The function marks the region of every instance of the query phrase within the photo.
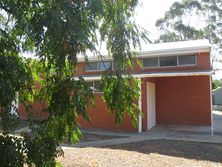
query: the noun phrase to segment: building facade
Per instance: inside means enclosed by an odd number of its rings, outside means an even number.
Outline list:
[[[129,69],[132,75],[140,80],[139,86],[141,89],[140,94],[140,98],[136,99],[143,115],[138,115],[138,127],[134,128],[129,117],[125,116],[123,124],[119,125],[115,125],[115,119],[114,115],[106,111],[106,106],[102,99],[103,94],[100,88],[100,84],[101,72],[109,68],[114,68],[114,63],[111,57],[104,57],[102,61],[99,57],[88,57],[88,62],[85,62],[85,58],[79,58],[78,61],[75,78],[82,77],[88,82],[89,86],[93,88],[95,96],[95,107],[89,107],[88,110],[91,120],[90,122],[87,121],[80,117],[78,121],[81,127],[121,131],[137,131],[139,132],[146,131],[159,124],[166,125],[199,125],[210,126],[212,122],[212,113],[211,106],[212,102],[211,89],[211,72],[210,53],[211,47],[208,41],[204,40],[199,40],[195,41],[189,41],[158,44],[149,45],[146,49],[136,56],[136,57],[140,63],[134,63],[134,69]],[[38,113],[39,117],[45,117],[47,113],[41,111],[42,103],[36,103],[34,106]],[[19,115],[21,119],[27,118],[27,114],[21,111]]]
[[[146,131],[159,124],[172,125],[199,125],[210,126],[211,124],[211,74],[210,51],[211,48],[209,42],[205,40],[199,40],[195,41],[175,42],[172,43],[158,44],[151,45],[146,51],[142,51],[137,57],[142,66],[136,63],[134,65],[134,69],[130,71],[133,76],[140,79],[141,97],[138,101],[138,104],[143,113],[143,116],[138,116],[139,120],[137,129],[132,126],[130,118],[126,116],[122,125],[115,125],[115,117],[110,113],[106,112],[106,107],[102,99],[102,93],[100,89],[100,75],[102,71],[108,68],[114,68],[114,63],[110,57],[105,57],[102,59],[95,57],[89,57],[89,61],[86,63],[84,59],[79,59],[79,62],[77,66],[77,76],[82,76],[94,90],[96,107],[88,109],[91,119],[90,123],[80,118],[79,121],[80,125],[85,128],[91,128],[111,130],[130,131]]]

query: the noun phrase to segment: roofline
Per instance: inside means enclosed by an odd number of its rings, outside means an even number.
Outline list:
[[[182,51],[182,49],[177,51],[175,50],[170,51],[172,52],[167,51],[169,52],[164,52],[164,50],[160,52],[161,51],[151,52],[152,51],[145,52],[147,51],[141,52],[142,53],[137,56],[137,57],[141,58],[148,57],[156,56],[159,57],[173,55],[179,55],[177,56],[188,54],[194,54],[201,53],[210,52],[211,49],[209,48],[204,48],[206,49],[189,50],[191,49],[187,50],[183,49]]]
[[[147,47],[148,50],[139,52],[138,55],[136,55],[137,58],[156,57],[162,57],[172,55],[176,55],[181,56],[179,55],[194,54],[210,52],[211,50],[211,46],[208,40],[196,40],[194,41],[188,41],[172,42],[168,43],[152,44]],[[108,55],[103,55],[105,56],[88,56],[88,60],[93,62],[94,61],[99,61],[103,60],[104,61],[113,59],[113,57]],[[78,60],[78,62],[85,62],[85,57],[79,57]]]
[[[133,77],[137,78],[141,78],[158,77],[168,77],[185,76],[211,76],[212,74],[212,72],[210,71],[196,71],[194,72],[168,72],[152,73],[144,73],[132,74]],[[99,80],[101,79],[101,75],[96,75],[98,76],[81,76],[85,79],[83,80],[89,80],[87,81],[94,80]],[[78,80],[78,77],[74,77],[74,79]],[[123,76],[125,76],[124,74]]]
[[[183,49],[172,49],[168,50],[150,51],[143,51],[139,53],[136,57],[139,58],[158,57],[161,57],[170,56],[168,55],[173,56],[178,55],[176,56],[191,54],[206,53],[211,51],[211,47],[207,48],[205,48],[199,49],[201,48]],[[88,57],[88,60],[92,62],[95,61],[102,61],[100,60],[107,61],[105,60],[110,61],[114,59],[110,56],[106,55],[104,56]],[[78,58],[78,62],[85,62],[85,57],[80,57],[82,58]]]

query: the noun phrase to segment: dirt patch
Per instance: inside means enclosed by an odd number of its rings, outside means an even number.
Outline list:
[[[90,147],[86,148],[72,148],[64,150],[65,156],[57,159],[66,167],[71,167],[75,166],[82,167],[88,166],[99,167],[113,167],[111,166],[120,167],[124,166],[131,167],[140,167],[147,166],[162,167],[181,166],[179,167],[196,166],[206,167],[213,166],[222,166],[222,144],[214,144],[198,143],[177,141],[165,140],[155,140],[151,141],[147,141],[131,143],[105,147],[101,148]]]

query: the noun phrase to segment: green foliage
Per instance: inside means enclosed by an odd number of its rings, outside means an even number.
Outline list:
[[[1,152],[0,161],[0,166],[3,167],[19,167],[23,166],[25,161],[24,162],[25,154],[25,149],[23,139],[18,137],[7,135],[0,135],[0,148]]]
[[[6,109],[10,109],[11,103],[14,99],[15,101],[16,92],[20,90],[22,91],[23,90],[30,86],[29,83],[30,79],[31,81],[30,73],[27,68],[25,63],[22,59],[15,55],[15,56],[8,55],[3,52],[0,51],[0,83],[1,87],[0,98],[1,100],[0,105]],[[0,44],[2,44],[2,48],[5,45],[1,43]],[[6,81],[7,79],[7,83]]]
[[[27,135],[24,135],[25,148],[27,149],[26,151],[27,159],[26,163],[30,166],[32,166],[34,163],[36,167],[37,166],[41,166],[48,167],[55,166],[56,164],[55,157],[56,157],[63,154],[62,150],[57,148],[58,144],[59,144],[56,138],[45,135],[39,136],[41,135],[35,136],[37,137],[30,136],[26,134]]]
[[[212,83],[213,87],[212,85],[212,89],[215,89],[219,87],[222,87],[222,80],[213,80]]]
[[[217,0],[185,0],[181,2],[175,2],[165,14],[164,18],[162,18],[156,21],[156,27],[160,29],[161,34],[159,38],[156,42],[168,42],[188,40],[203,39],[209,39],[210,42],[219,46],[220,48],[222,38],[221,37],[221,30],[222,26],[219,23],[222,17],[221,12],[221,1]],[[202,27],[197,25],[196,22],[198,16],[200,23],[205,24]]]
[[[107,73],[103,75],[102,80],[102,85],[104,93],[103,98],[107,106],[108,111],[113,112],[115,113],[116,121],[117,124],[121,124],[123,121],[124,116],[127,115],[131,117],[132,123],[134,127],[137,127],[138,123],[137,114],[134,112],[136,111],[139,113],[141,113],[136,103],[136,99],[140,98],[139,97],[139,85],[138,87],[139,81],[128,74],[126,77],[124,77],[120,75],[115,76],[111,76]]]
[[[212,90],[216,89],[217,87],[217,86],[213,80],[212,85]]]
[[[118,68],[104,76],[102,82],[104,85],[104,99],[107,104],[108,110],[113,111],[116,116],[116,122],[121,123],[124,115],[129,115],[132,119],[134,125],[137,125],[137,118],[138,108],[135,101],[138,97],[138,82],[128,74],[125,79],[120,75],[127,74],[128,66],[132,66],[132,60],[135,54],[132,48],[140,47],[140,40],[143,39],[147,40],[146,32],[137,26],[133,20],[134,11],[138,3],[138,0],[120,0],[116,1],[100,0],[79,0],[75,1],[65,0],[33,0],[25,1],[15,0],[11,1],[3,0],[0,3],[0,57],[1,61],[0,72],[0,105],[3,111],[1,124],[6,127],[6,122],[11,122],[9,118],[4,116],[10,115],[11,104],[15,97],[15,93],[19,91],[21,102],[24,104],[26,111],[31,113],[34,109],[31,104],[35,101],[43,102],[42,111],[49,113],[45,120],[36,120],[35,117],[30,117],[30,124],[31,132],[28,134],[22,134],[23,140],[22,148],[25,148],[25,153],[19,160],[22,164],[26,164],[30,166],[56,166],[55,157],[61,155],[61,151],[58,151],[59,144],[68,138],[70,143],[77,142],[81,135],[77,118],[81,116],[90,122],[90,117],[87,111],[87,107],[93,104],[93,93],[86,84],[83,78],[74,80],[76,66],[77,62],[77,55],[83,55],[87,59],[86,53],[90,51],[99,55],[98,46],[99,42],[103,42],[107,43],[107,50],[117,64]],[[37,60],[24,60],[19,57],[21,52],[31,52],[35,52]],[[7,156],[0,151],[3,159],[8,161]],[[9,130],[4,129],[4,133],[9,133]],[[10,142],[16,147],[16,143]]]

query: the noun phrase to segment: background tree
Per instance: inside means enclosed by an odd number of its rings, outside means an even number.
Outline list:
[[[162,18],[156,21],[156,27],[160,30],[161,34],[158,40],[156,40],[157,43],[162,42],[170,42],[190,40],[203,39],[208,39],[212,46],[212,66],[214,62],[221,61],[221,57],[222,39],[222,4],[221,0],[184,0],[181,2],[175,2],[165,14],[164,18]],[[215,68],[215,71],[220,70]]]
[[[199,39],[204,38],[204,36],[203,32],[199,27],[199,29],[192,24],[196,23],[197,18],[197,14],[199,14],[202,9],[201,3],[199,1],[195,0],[185,0],[181,2],[175,2],[165,14],[164,18],[162,18],[156,21],[156,27],[160,30],[161,34],[159,38],[156,42],[168,42],[183,41],[193,39]]]
[[[20,65],[14,71],[14,76],[15,82],[20,84],[7,85],[8,81],[7,74],[12,66],[8,66],[0,71],[3,76],[0,81],[9,89],[13,91],[9,99],[5,99],[4,94],[0,99],[2,101],[7,100],[7,105],[0,104],[4,113],[1,116],[1,124],[5,127],[6,118],[2,116],[3,115],[10,112],[7,108],[15,98],[15,91],[21,92],[23,102],[27,106],[27,110],[30,111],[31,103],[37,99],[48,106],[41,108],[50,114],[48,118],[41,121],[33,119],[30,123],[31,133],[24,133],[21,138],[14,137],[10,139],[8,132],[4,128],[1,137],[0,152],[2,160],[0,161],[3,165],[16,166],[22,166],[23,164],[39,166],[56,166],[55,157],[61,155],[61,151],[58,150],[59,143],[64,141],[68,136],[69,142],[76,142],[81,135],[77,118],[80,115],[87,120],[91,120],[87,112],[87,106],[93,104],[93,93],[85,83],[84,79],[80,77],[78,80],[74,79],[78,55],[84,55],[87,61],[87,51],[100,55],[97,49],[98,43],[103,42],[107,43],[107,50],[118,66],[114,71],[107,71],[103,74],[102,81],[104,88],[104,100],[107,105],[107,109],[115,114],[117,123],[121,123],[125,114],[132,118],[132,122],[136,125],[139,111],[134,101],[138,96],[138,81],[129,74],[127,69],[132,63],[134,55],[133,48],[140,47],[140,39],[147,39],[144,31],[135,25],[133,18],[135,9],[138,3],[138,0],[93,0],[52,0],[48,1],[40,0],[31,0],[25,1],[15,0],[11,1],[3,0],[0,3],[1,19],[6,18],[4,22],[0,22],[1,34],[0,33],[1,41],[10,41],[8,48],[1,43],[0,47],[2,48],[1,57],[8,58],[14,54],[18,57],[20,52],[35,52],[39,62],[30,62],[26,65],[18,58],[20,61],[11,63]],[[117,86],[122,88],[120,92],[111,93],[116,90]],[[14,150],[14,154],[4,154],[10,150]],[[25,83],[29,83],[26,87],[22,86]],[[0,93],[4,87],[0,86]],[[40,86],[35,86],[37,81]],[[129,77],[122,77],[123,74]],[[22,80],[18,79],[22,75]]]

